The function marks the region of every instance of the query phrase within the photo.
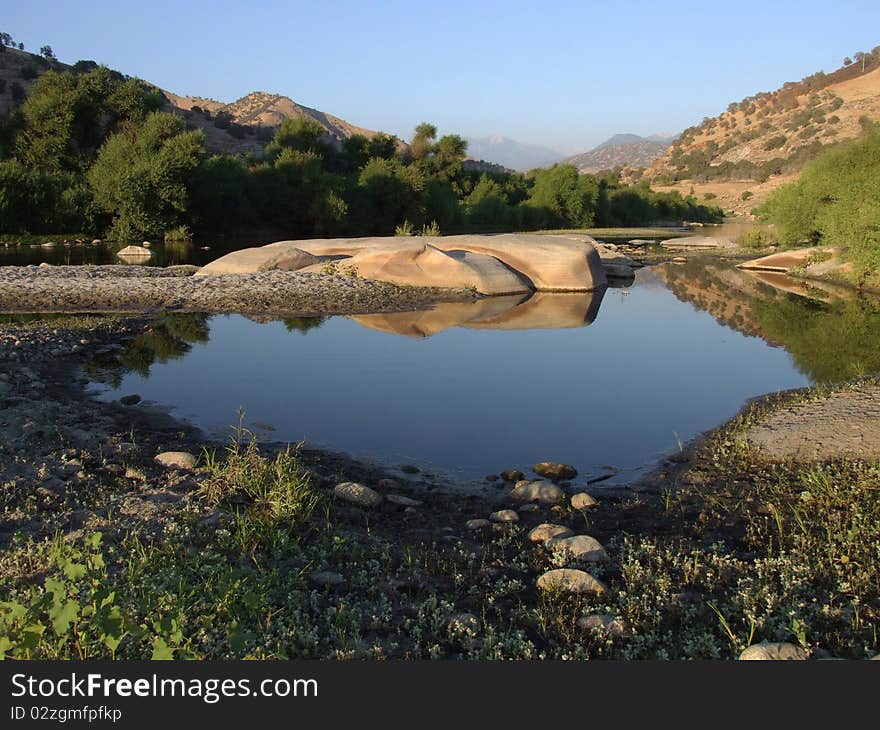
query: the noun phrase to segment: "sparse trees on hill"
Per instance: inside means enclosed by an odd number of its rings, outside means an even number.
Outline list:
[[[56,58],[53,49],[49,45],[45,45],[41,47],[39,52],[41,56],[48,60],[56,60]]]

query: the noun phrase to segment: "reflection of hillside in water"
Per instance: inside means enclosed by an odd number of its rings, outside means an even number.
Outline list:
[[[453,327],[502,330],[549,329],[582,327],[591,324],[597,316],[605,290],[601,289],[592,292],[564,293],[537,292],[525,297],[520,295],[491,297],[472,302],[457,302],[441,303],[428,310],[352,316],[348,318],[367,328],[410,337],[428,337]]]
[[[740,270],[721,262],[693,259],[682,265],[657,266],[657,273],[679,300],[689,302],[712,315],[718,322],[747,335],[760,337],[772,345],[785,347],[800,370],[817,382],[838,382],[852,378],[880,372],[880,299],[859,294],[851,289],[821,282],[798,281],[783,274]]]

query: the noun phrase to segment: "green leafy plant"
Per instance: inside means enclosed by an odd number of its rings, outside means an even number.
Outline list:
[[[116,592],[108,588],[107,569],[101,550],[102,534],[96,532],[86,537],[81,548],[55,540],[48,555],[54,573],[46,577],[41,588],[34,587],[25,599],[0,602],[0,658],[68,658],[87,659],[106,655],[115,656],[118,646],[127,635],[139,633],[139,627],[131,625],[116,600]]]

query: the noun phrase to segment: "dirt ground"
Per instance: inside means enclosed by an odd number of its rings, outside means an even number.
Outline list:
[[[861,384],[833,393],[824,398],[799,402],[778,409],[747,431],[747,438],[768,457],[775,460],[795,459],[803,461],[821,461],[846,456],[869,460],[880,459],[880,384],[874,381]]]

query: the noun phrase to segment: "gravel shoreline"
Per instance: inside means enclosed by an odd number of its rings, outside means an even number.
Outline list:
[[[108,265],[104,266],[46,266],[0,267],[0,310],[7,312],[125,312],[161,309],[213,313],[265,314],[270,313],[359,314],[410,310],[424,308],[441,301],[471,301],[475,294],[465,290],[397,286],[392,284],[337,275],[332,276],[281,271],[271,271],[254,274],[207,277],[192,277],[197,268],[193,266],[153,267]]]

